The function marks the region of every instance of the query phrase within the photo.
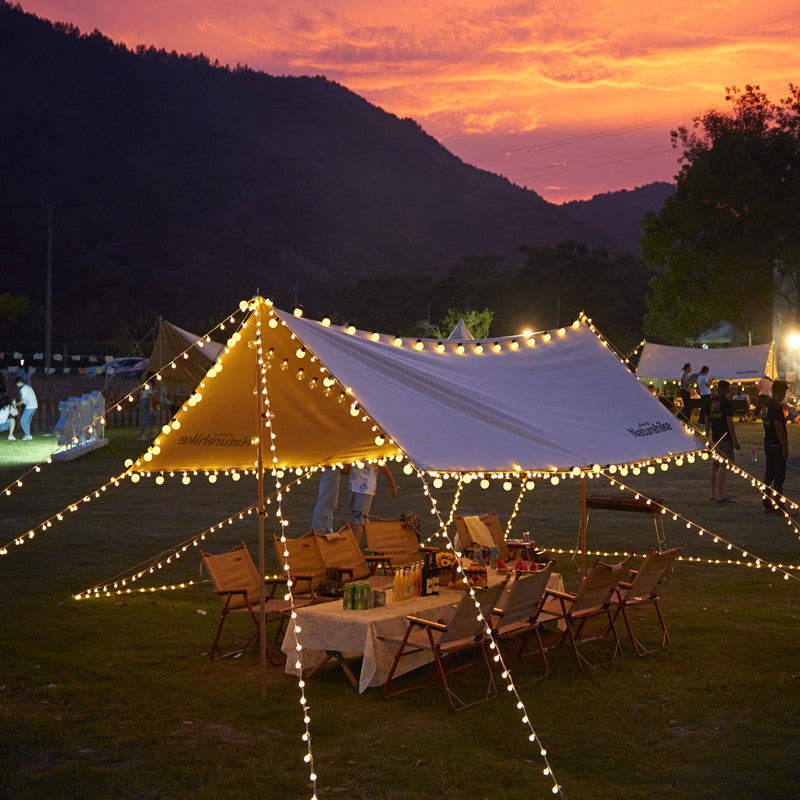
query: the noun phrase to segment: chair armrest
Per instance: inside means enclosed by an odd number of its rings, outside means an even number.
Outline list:
[[[439,548],[432,546],[426,546],[420,545],[419,550],[423,553],[427,552],[430,553],[435,553],[439,552]]]
[[[632,587],[632,583],[623,581],[620,581],[617,586],[625,589],[629,589]]]
[[[545,590],[545,594],[566,600],[575,600],[576,595],[565,592],[561,592],[557,590],[546,588]]]
[[[371,563],[378,563],[382,561],[390,560],[390,558],[384,555],[378,554],[372,555],[365,555],[364,557],[368,564]]]
[[[227,589],[225,590],[217,590],[216,592],[219,596],[230,595],[241,594],[246,596],[248,590],[244,589]]]
[[[445,631],[448,625],[423,618],[418,618],[411,615],[407,615],[406,618],[410,624],[417,625],[424,627],[429,627],[439,631]]]

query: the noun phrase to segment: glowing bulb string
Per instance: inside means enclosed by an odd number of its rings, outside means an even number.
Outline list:
[[[716,559],[707,557],[678,555],[675,560],[689,563],[713,566],[737,566],[760,569],[767,567],[766,563],[760,560],[752,561],[746,561],[730,559]],[[625,558],[629,556],[633,558],[646,556],[646,553],[642,553],[622,551],[615,551],[587,550],[567,548],[550,547],[543,543],[540,548],[548,553],[570,555],[574,553],[580,555],[584,553],[588,556]],[[784,564],[776,564],[777,567],[789,570],[800,570],[800,565]]]
[[[297,621],[297,615],[292,588],[294,582],[289,567],[289,556],[286,544],[286,529],[290,523],[283,516],[281,482],[280,472],[277,468],[278,460],[274,432],[272,428],[267,377],[268,367],[264,360],[260,313],[256,321],[256,338],[260,379],[260,390],[264,405],[263,421],[269,433],[270,450],[275,478],[277,508],[276,513],[280,527],[280,540],[283,546],[284,568],[287,590],[284,599],[290,603],[290,617],[295,639],[296,657],[295,665],[300,671],[298,685],[300,696],[299,700],[303,713],[304,732],[301,738],[307,747],[303,760],[309,767],[309,776],[312,787],[312,800],[316,800],[317,778],[314,766],[314,758],[311,744],[310,709],[305,691],[305,682],[302,675],[301,656],[302,647],[300,640],[301,629]]]
[[[99,487],[83,496],[79,501],[69,504],[33,528],[29,529],[26,533],[11,540],[0,548],[0,556],[8,555],[10,545],[20,546],[33,539],[37,534],[36,528],[41,532],[46,532],[57,522],[62,522],[67,512],[77,512],[80,503],[89,503],[94,498],[99,498],[111,485],[118,487],[120,482],[131,475],[131,469],[127,468],[123,473],[110,479]]]
[[[498,643],[494,637],[490,623],[484,616],[475,589],[470,586],[460,561],[456,558],[456,570],[462,580],[466,585],[477,612],[477,617],[482,623],[484,631],[488,638],[490,650],[494,651],[492,658],[495,663],[499,664],[501,671],[501,677],[505,680],[507,691],[513,693],[516,699],[516,707],[521,713],[521,723],[529,729],[528,740],[539,748],[539,753],[546,765],[542,773],[553,781],[552,793],[564,797],[561,787],[556,779],[547,756],[547,751],[538,736],[533,726],[523,700],[520,696],[507,665],[504,660]],[[455,551],[452,541],[447,533],[448,525],[444,524],[437,502],[430,489],[422,471],[417,471],[418,476],[422,484],[425,495],[429,497],[432,505],[432,513],[438,518],[440,529],[447,540],[447,548]],[[449,520],[453,519],[459,492],[457,491],[450,513]],[[459,490],[461,485],[461,476],[459,476]]]
[[[225,328],[225,319],[216,326],[203,335],[193,344],[189,346],[154,374],[155,380],[162,380],[161,373],[182,358],[188,358],[188,353],[193,347],[198,346],[202,347],[202,343],[210,340],[210,336],[218,330]],[[53,463],[52,454],[46,458],[40,461],[14,480],[0,491],[1,496],[10,496],[12,492],[12,487],[22,488],[24,479],[34,472],[39,473],[43,465]],[[68,444],[60,446],[55,452],[62,452],[79,443],[81,435],[90,431],[96,425],[106,426],[107,407],[104,413],[94,418],[85,425],[81,431],[73,436]],[[133,389],[128,394],[117,400],[112,408],[121,411],[123,402],[133,402],[135,393],[148,383],[144,382]],[[235,325],[235,319],[232,314],[225,318]]]
[[[613,487],[616,483],[622,491],[627,491],[633,493],[636,499],[643,498],[647,503],[661,509],[661,515],[671,514],[673,521],[680,521],[684,523],[687,530],[696,529],[698,536],[710,535],[714,544],[722,543],[730,550],[736,550],[746,557],[750,554],[744,549],[698,524],[693,522],[679,513],[661,504],[638,491],[624,484],[615,478],[601,470],[601,474],[608,480]],[[756,561],[756,566],[760,568],[761,564],[769,568],[771,572],[781,572],[784,576],[784,580],[792,579],[799,580],[798,576],[788,572],[780,566],[760,557],[753,555]]]
[[[78,600],[138,592],[143,593],[175,587],[139,587],[132,589],[128,585],[169,565],[192,547],[196,547],[208,537],[224,528],[251,517],[257,508],[257,502],[234,513],[229,517],[217,522],[200,533],[188,538],[168,549],[75,595],[74,599]],[[287,493],[295,486],[312,475],[317,470],[309,470],[296,478],[290,483],[285,485],[284,489]],[[265,498],[266,505],[270,505],[277,495],[274,493]],[[282,577],[276,573],[268,577],[277,578]],[[188,581],[186,585],[193,585],[196,581]]]
[[[391,445],[395,444],[391,437],[382,429],[374,418],[367,412],[353,393],[352,389],[348,389],[329,369],[320,363],[321,374],[327,374],[334,383],[341,388],[340,401],[343,395],[351,399],[350,413],[354,417],[360,417],[363,422],[372,426],[372,431],[378,434],[376,438],[383,439],[380,443],[376,441],[379,446],[387,442]],[[275,328],[279,324],[284,326],[287,330],[291,339],[300,343],[301,347],[296,351],[295,356],[298,360],[304,360],[307,352],[311,352],[303,340],[270,308],[271,318],[268,325]],[[317,361],[316,356],[311,356],[312,363]],[[325,388],[330,389],[331,385]]]
[[[760,492],[762,499],[770,502],[774,512],[783,514],[789,526],[793,528],[795,533],[800,537],[800,529],[791,516],[787,508],[791,511],[795,511],[799,508],[797,504],[753,476],[745,470],[737,466],[721,454],[713,452],[712,456],[730,471],[747,481]]]
[[[516,517],[521,504],[527,489],[527,480],[522,480],[520,486],[520,490],[516,500],[511,514],[508,521],[505,532],[505,538],[508,539],[513,526],[513,522]]]

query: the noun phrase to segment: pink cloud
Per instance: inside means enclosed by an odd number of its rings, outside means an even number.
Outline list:
[[[47,18],[71,22],[88,32],[96,27],[113,39],[132,45],[143,43],[185,52],[201,52],[225,64],[245,63],[273,74],[324,74],[399,116],[410,116],[461,156],[475,149],[461,144],[562,130],[601,130],[669,116],[685,120],[712,104],[721,105],[725,85],[757,82],[771,95],[781,95],[800,69],[800,0],[784,0],[779,4],[736,3],[726,0],[680,6],[664,0],[638,5],[599,0],[538,0],[534,2],[442,1],[407,0],[401,5],[362,0],[303,0],[266,6],[258,0],[148,0],[21,0],[24,8]],[[591,167],[596,189],[622,181],[645,180],[648,166],[653,179],[671,175],[662,157],[654,156]],[[576,170],[554,180],[543,177],[541,186],[560,184],[582,194],[591,181]],[[511,177],[512,159],[493,166]],[[588,138],[578,152],[600,145]]]

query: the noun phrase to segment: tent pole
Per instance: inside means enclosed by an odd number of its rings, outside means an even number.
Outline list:
[[[586,497],[586,480],[585,476],[581,480],[581,511],[580,534],[581,560],[581,573],[585,578],[586,572],[586,538],[587,520]]]
[[[256,393],[258,399],[257,408],[258,417],[257,430],[258,443],[257,448],[258,484],[258,503],[257,507],[259,546],[260,602],[259,619],[260,639],[261,699],[266,700],[267,690],[265,612],[265,546],[264,523],[265,513],[263,455],[264,427],[264,402],[260,385],[258,364],[256,364],[256,375],[255,379]],[[261,344],[259,340],[259,350]]]

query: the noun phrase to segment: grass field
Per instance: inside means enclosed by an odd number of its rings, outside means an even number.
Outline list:
[[[0,627],[0,798],[195,798],[310,798],[297,680],[276,667],[269,669],[267,702],[260,700],[258,652],[211,663],[207,657],[220,609],[207,581],[179,590],[76,601],[73,596],[189,538],[255,502],[255,481],[221,479],[213,486],[199,476],[185,487],[178,480],[113,487],[0,559],[3,604]],[[631,654],[588,675],[580,673],[566,648],[551,654],[551,676],[539,682],[536,659],[516,660],[510,647],[503,652],[565,796],[573,800],[709,798],[792,800],[800,796],[800,637],[798,631],[799,583],[763,568],[707,563],[711,559],[800,563],[799,533],[782,518],[762,514],[760,497],[740,476],[728,476],[728,491],[738,502],[720,507],[708,502],[708,462],[629,479],[635,488],[750,553],[747,558],[667,516],[667,544],[683,542],[686,554],[706,561],[679,563],[663,588],[664,608],[672,637],[671,647],[640,660]],[[507,693],[461,714],[449,713],[437,686],[383,702],[377,688],[356,695],[337,666],[318,673],[307,685],[318,798],[505,800],[553,796],[543,762]],[[113,429],[108,446],[74,462],[49,465],[0,498],[0,546],[92,492],[142,449],[134,429]],[[539,482],[520,508],[515,531],[530,530],[539,545],[552,549],[568,588],[576,589],[580,576],[568,553],[577,541],[581,484],[568,480],[555,487]],[[591,550],[644,553],[656,543],[653,526],[644,515],[593,512],[587,542]],[[401,493],[394,501],[381,486],[373,511],[385,517],[416,510],[429,534],[436,528],[417,481],[394,469]],[[0,489],[48,453],[47,438],[28,443],[0,441]],[[494,509],[507,519],[517,495],[495,485],[484,491],[472,484],[461,496],[464,514]],[[306,532],[317,486],[314,479],[288,494],[283,507],[291,536]],[[256,553],[256,522],[250,516],[206,537],[205,548],[220,552],[242,539]],[[152,583],[200,581],[198,553],[192,549],[162,568]],[[757,424],[739,424],[744,468],[763,476]],[[447,509],[454,493],[452,482],[436,493],[441,509]],[[246,620],[234,620],[226,646],[235,646],[234,633],[247,634]],[[800,477],[790,470],[785,492],[800,497]],[[610,493],[607,481],[599,478],[588,485],[590,493]],[[790,425],[790,443],[797,452],[800,433]]]

